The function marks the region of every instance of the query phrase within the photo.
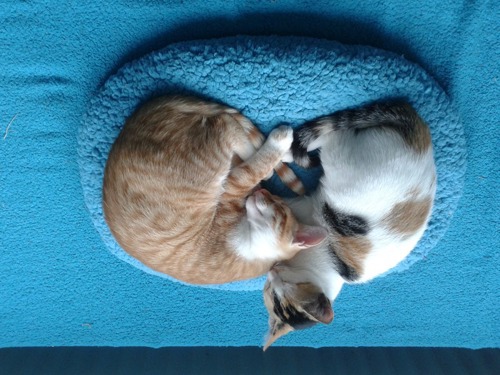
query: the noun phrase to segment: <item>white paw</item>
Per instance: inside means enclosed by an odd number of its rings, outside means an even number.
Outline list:
[[[273,129],[268,138],[271,143],[282,152],[284,153],[290,150],[291,145],[293,141],[293,129],[288,126],[282,125],[277,128]]]
[[[273,177],[274,173],[274,170],[272,171],[265,177],[264,178],[263,180],[267,180],[266,181]]]
[[[284,154],[281,160],[281,161],[286,163],[290,163],[294,161],[293,154],[291,150],[292,149],[288,149]]]

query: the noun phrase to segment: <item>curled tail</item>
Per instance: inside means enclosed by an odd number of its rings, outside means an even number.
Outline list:
[[[343,130],[359,130],[372,127],[388,127],[398,132],[409,147],[419,153],[426,151],[431,146],[431,140],[429,128],[411,105],[405,102],[387,102],[372,104],[364,107],[339,111],[327,116],[323,116],[305,123],[302,127],[294,132],[294,140],[292,144],[292,150],[294,161],[299,165],[305,168],[309,168],[319,164],[319,157],[310,157],[307,153],[321,146],[321,137],[334,131]]]
[[[274,169],[276,173],[279,177],[283,183],[287,187],[298,195],[304,195],[306,192],[305,188],[301,180],[297,176],[293,170],[286,164],[281,161]]]

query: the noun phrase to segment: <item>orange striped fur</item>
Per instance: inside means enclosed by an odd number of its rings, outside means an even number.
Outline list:
[[[278,260],[291,258],[301,249],[318,243],[327,235],[320,230],[299,224],[289,209],[281,199],[257,188],[260,181],[277,168],[284,177],[288,173],[280,161],[287,151],[282,145],[291,142],[291,128],[281,128],[273,131],[266,142],[255,126],[245,117],[232,108],[190,97],[163,97],[147,103],[128,120],[112,148],[106,165],[103,187],[103,207],[106,220],[112,233],[124,250],[151,268],[189,283],[200,284],[211,284],[251,278],[264,274]],[[262,219],[267,235],[271,232],[273,239],[269,252],[252,256],[252,236],[261,234],[254,227],[248,209],[257,216],[257,221]],[[245,241],[248,233],[249,246]]]

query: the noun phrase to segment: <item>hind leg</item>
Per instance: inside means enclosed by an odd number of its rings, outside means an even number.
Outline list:
[[[230,115],[231,119],[239,124],[245,135],[245,140],[239,144],[235,151],[238,156],[238,160],[234,160],[232,166],[234,167],[249,159],[261,148],[264,142],[264,137],[258,128],[248,119],[244,116],[238,113],[234,113]],[[262,178],[264,180],[271,178],[275,172],[286,186],[295,193],[299,195],[305,194],[305,187],[292,170],[284,163],[293,161],[293,157],[291,149],[289,147],[283,154],[281,159],[274,167],[274,171],[271,169],[267,175]]]
[[[264,137],[256,127],[244,116],[238,113],[226,113],[222,115],[223,119],[227,125],[226,130],[231,135],[229,136],[232,141],[232,146],[233,152],[237,155],[240,160],[245,161],[254,155],[264,142]]]
[[[238,157],[237,159],[233,161],[233,166],[236,166],[247,160],[251,158],[263,144],[265,140],[264,136],[259,130],[251,121],[241,114],[237,113],[238,114],[231,114],[232,119],[238,123],[243,131],[245,135],[245,140],[237,144],[235,148],[235,152]],[[272,169],[269,174],[262,179],[266,180],[273,176]]]
[[[227,190],[228,194],[244,197],[254,188],[259,184],[262,179],[271,173],[275,167],[279,164],[284,154],[289,150],[293,137],[291,128],[283,126],[272,131],[269,137],[261,148],[248,160],[233,169],[228,177],[228,181]]]

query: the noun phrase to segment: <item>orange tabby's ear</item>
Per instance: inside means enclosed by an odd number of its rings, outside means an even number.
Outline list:
[[[328,235],[328,231],[324,228],[319,226],[312,226],[300,224],[294,239],[293,244],[298,246],[302,249],[308,248],[319,244],[326,239]]]
[[[293,331],[293,329],[290,325],[279,322],[273,319],[270,322],[270,328],[267,340],[265,345],[264,346],[263,351],[266,351],[270,345],[271,345],[278,339],[288,333],[292,331]]]

